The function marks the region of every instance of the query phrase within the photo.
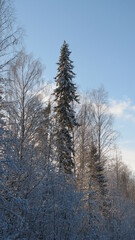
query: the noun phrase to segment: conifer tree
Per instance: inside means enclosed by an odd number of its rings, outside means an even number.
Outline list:
[[[59,166],[60,169],[64,169],[65,172],[70,173],[71,173],[74,167],[74,163],[73,158],[74,154],[73,143],[73,129],[77,124],[73,107],[73,103],[75,102],[79,102],[78,96],[76,92],[76,87],[72,80],[75,76],[75,73],[73,71],[73,63],[70,59],[69,57],[71,53],[69,49],[68,45],[65,40],[61,48],[60,56],[58,64],[58,73],[56,77],[55,76],[56,84],[56,88],[54,91],[56,105],[55,110],[57,128],[56,132],[57,144],[57,150]]]
[[[109,213],[108,210],[110,209],[108,209],[110,202],[109,202],[107,186],[107,180],[105,174],[103,165],[100,160],[99,156],[97,152],[97,149],[94,143],[92,141],[91,145],[90,154],[90,162],[88,166],[90,171],[90,176],[89,189],[90,193],[92,192],[93,192],[93,199],[96,201],[100,211],[103,215],[107,217]],[[89,200],[90,202],[91,194],[89,196]]]
[[[90,158],[90,162],[89,166],[91,171],[91,176],[93,180],[93,182],[97,183],[98,191],[99,194],[100,192],[100,195],[105,196],[107,192],[106,186],[107,188],[107,183],[104,173],[104,169],[103,165],[100,161],[100,160],[99,156],[97,152],[97,148],[95,146],[93,142],[91,144]]]

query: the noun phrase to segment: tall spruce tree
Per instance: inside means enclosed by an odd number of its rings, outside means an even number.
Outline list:
[[[73,61],[71,61],[69,57],[71,53],[69,50],[69,47],[65,40],[61,48],[60,56],[58,64],[58,73],[56,77],[55,76],[56,84],[56,88],[54,91],[56,106],[54,110],[55,110],[57,128],[56,132],[57,144],[57,153],[59,165],[59,168],[64,170],[64,171],[68,173],[72,173],[74,166],[73,155],[74,157],[73,138],[73,129],[77,124],[73,107],[73,103],[75,102],[79,102],[79,100],[78,96],[76,92],[76,87],[72,80],[75,76],[75,73],[73,71]]]

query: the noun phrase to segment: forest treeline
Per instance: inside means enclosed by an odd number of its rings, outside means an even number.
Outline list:
[[[42,63],[24,50],[22,41],[23,35],[22,29],[18,28],[15,20],[14,11],[9,0],[0,0],[0,239],[5,240],[107,240],[135,240],[135,180],[133,174],[122,161],[121,154],[117,142],[118,135],[113,126],[113,117],[110,113],[107,93],[103,87],[92,90],[88,93],[80,96],[74,80],[75,76],[73,64],[68,44],[65,40],[60,51],[60,55],[58,63],[58,70],[55,77],[56,85],[49,96],[46,90],[47,83],[43,83],[43,67]]]

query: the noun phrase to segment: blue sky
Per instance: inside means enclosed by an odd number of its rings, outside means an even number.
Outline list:
[[[75,81],[79,88],[84,91],[94,88],[98,88],[102,83],[108,92],[111,103],[111,109],[116,118],[115,123],[116,129],[121,132],[120,144],[123,154],[123,159],[128,162],[130,166],[135,168],[135,152],[134,148],[135,144],[135,85],[135,0],[49,0],[15,0],[15,8],[17,20],[24,28],[26,33],[25,40],[26,49],[34,54],[35,57],[40,58],[45,67],[45,71],[44,76],[47,81],[52,81],[57,72],[57,67],[56,63],[58,60],[61,46],[64,40],[68,42],[72,53],[71,58],[74,62],[76,77]]]

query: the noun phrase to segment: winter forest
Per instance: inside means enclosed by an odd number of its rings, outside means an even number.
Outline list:
[[[76,80],[70,47],[66,41],[63,42],[60,51],[55,79],[55,84],[46,83],[43,78],[43,68],[42,63],[24,50],[23,43],[23,30],[16,25],[14,10],[9,0],[0,0],[0,240],[122,240],[135,240],[135,179],[133,174],[123,162],[117,141],[119,134],[114,128],[113,123],[115,119],[109,112],[109,105],[108,96],[103,86],[84,94],[80,94],[76,86]]]

